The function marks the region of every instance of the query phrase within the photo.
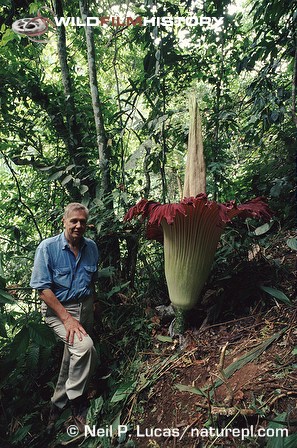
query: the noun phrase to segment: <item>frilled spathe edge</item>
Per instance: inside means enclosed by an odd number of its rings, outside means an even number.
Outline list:
[[[258,197],[239,205],[234,201],[230,201],[226,203],[218,203],[215,201],[208,200],[206,194],[202,193],[194,197],[184,198],[180,203],[162,204],[158,202],[142,199],[134,206],[129,209],[124,218],[125,221],[130,220],[136,216],[141,215],[142,219],[148,218],[148,238],[160,240],[156,227],[160,227],[164,218],[169,225],[173,223],[177,214],[188,216],[189,212],[189,207],[200,207],[202,212],[207,212],[207,210],[212,210],[216,207],[218,219],[217,225],[224,224],[230,221],[235,216],[240,215],[244,218],[249,217],[256,218],[260,218],[267,221],[273,216],[273,212],[269,208],[265,198]],[[153,236],[156,231],[156,237]]]

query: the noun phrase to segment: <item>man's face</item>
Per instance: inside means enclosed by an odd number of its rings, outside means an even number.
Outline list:
[[[67,218],[63,218],[64,227],[65,231],[65,236],[68,241],[76,243],[80,241],[85,232],[86,228],[87,221],[87,217],[86,213],[82,210],[74,210],[68,213]]]

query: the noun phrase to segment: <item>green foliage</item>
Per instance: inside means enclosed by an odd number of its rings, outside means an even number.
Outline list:
[[[291,238],[287,240],[287,244],[289,248],[293,250],[297,250],[297,239],[295,238]]]
[[[108,162],[112,180],[109,194],[104,196],[99,186],[103,173],[99,166],[97,141],[90,98],[85,37],[83,28],[66,27],[67,59],[72,89],[70,98],[65,94],[57,48],[57,37],[55,32],[47,45],[34,44],[12,32],[11,22],[36,13],[42,2],[10,2],[5,0],[0,7],[0,82],[0,232],[2,268],[0,268],[0,314],[1,404],[7,410],[1,428],[2,433],[9,426],[10,443],[26,447],[28,432],[37,433],[40,399],[48,400],[57,362],[50,357],[54,341],[37,312],[39,306],[28,287],[35,249],[40,240],[61,231],[61,211],[67,202],[79,199],[89,206],[91,213],[88,235],[96,240],[102,256],[101,297],[104,309],[103,324],[106,331],[99,345],[112,375],[107,377],[107,393],[92,404],[92,420],[104,416],[106,423],[120,421],[125,400],[110,401],[122,392],[132,393],[140,362],[135,353],[150,343],[151,323],[143,308],[169,302],[164,275],[162,246],[145,241],[138,224],[134,228],[121,224],[125,211],[141,197],[173,202],[180,199],[179,183],[183,181],[189,121],[187,97],[192,88],[198,92],[203,123],[204,146],[207,165],[207,192],[210,197],[222,201],[235,199],[240,202],[255,196],[267,196],[280,226],[290,229],[295,223],[295,167],[296,131],[290,112],[292,108],[292,79],[296,41],[295,1],[284,1],[281,8],[277,0],[254,1],[234,14],[228,13],[229,1],[204,3],[203,14],[213,17],[224,16],[224,24],[218,31],[193,26],[182,36],[177,28],[132,26],[116,30],[112,27],[94,27],[100,100],[110,155]],[[222,291],[221,300],[238,302],[238,284],[244,301],[251,297],[270,296],[282,301],[288,301],[277,282],[282,276],[281,267],[260,273],[255,264],[244,261],[251,246],[258,243],[268,248],[270,235],[276,230],[274,222],[261,226],[249,222],[233,224],[222,238],[209,284]],[[191,12],[191,1],[167,1],[156,5],[156,16],[188,16]],[[131,14],[151,17],[150,1],[140,5],[130,1]],[[110,2],[91,3],[92,15],[110,15]],[[78,3],[64,2],[64,16],[79,16]],[[290,250],[296,250],[296,238],[290,238],[287,243]],[[74,139],[70,132],[72,119],[76,122]],[[118,3],[119,13],[126,13],[126,5]],[[192,11],[196,14],[202,13],[196,5]],[[216,316],[220,306],[215,296]],[[69,99],[74,106],[69,114]],[[109,447],[109,440],[101,442]]]
[[[284,303],[288,304],[292,304],[289,298],[281,291],[277,290],[277,289],[261,285],[260,287],[263,291],[267,293],[271,296]]]
[[[266,448],[283,448],[287,447],[287,439],[282,436],[275,436],[273,437],[269,437],[267,441]],[[269,423],[268,428],[268,429],[272,429],[276,431],[282,428],[286,427],[287,413],[282,413],[284,414],[276,415],[273,421]]]

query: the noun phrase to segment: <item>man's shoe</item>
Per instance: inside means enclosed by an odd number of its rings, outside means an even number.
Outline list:
[[[83,433],[85,430],[86,420],[89,404],[89,402],[87,398],[83,395],[73,400],[70,400],[70,404],[72,413],[73,420],[79,431],[79,432]]]
[[[62,413],[64,409],[62,409],[58,407],[54,404],[52,402],[51,406],[48,419],[48,423],[46,428],[46,432],[49,436],[51,434],[54,428],[55,424]]]

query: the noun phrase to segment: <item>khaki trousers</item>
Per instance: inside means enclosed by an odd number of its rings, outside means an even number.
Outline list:
[[[63,304],[69,313],[80,322],[88,334],[83,337],[81,342],[75,334],[73,346],[66,341],[66,331],[64,325],[51,309],[43,302],[41,308],[46,323],[64,343],[64,351],[59,376],[53,396],[51,400],[57,407],[62,408],[66,406],[69,400],[73,400],[86,392],[90,378],[92,375],[98,361],[97,354],[92,339],[89,335],[92,331],[93,325],[93,301],[92,296],[78,303]]]

